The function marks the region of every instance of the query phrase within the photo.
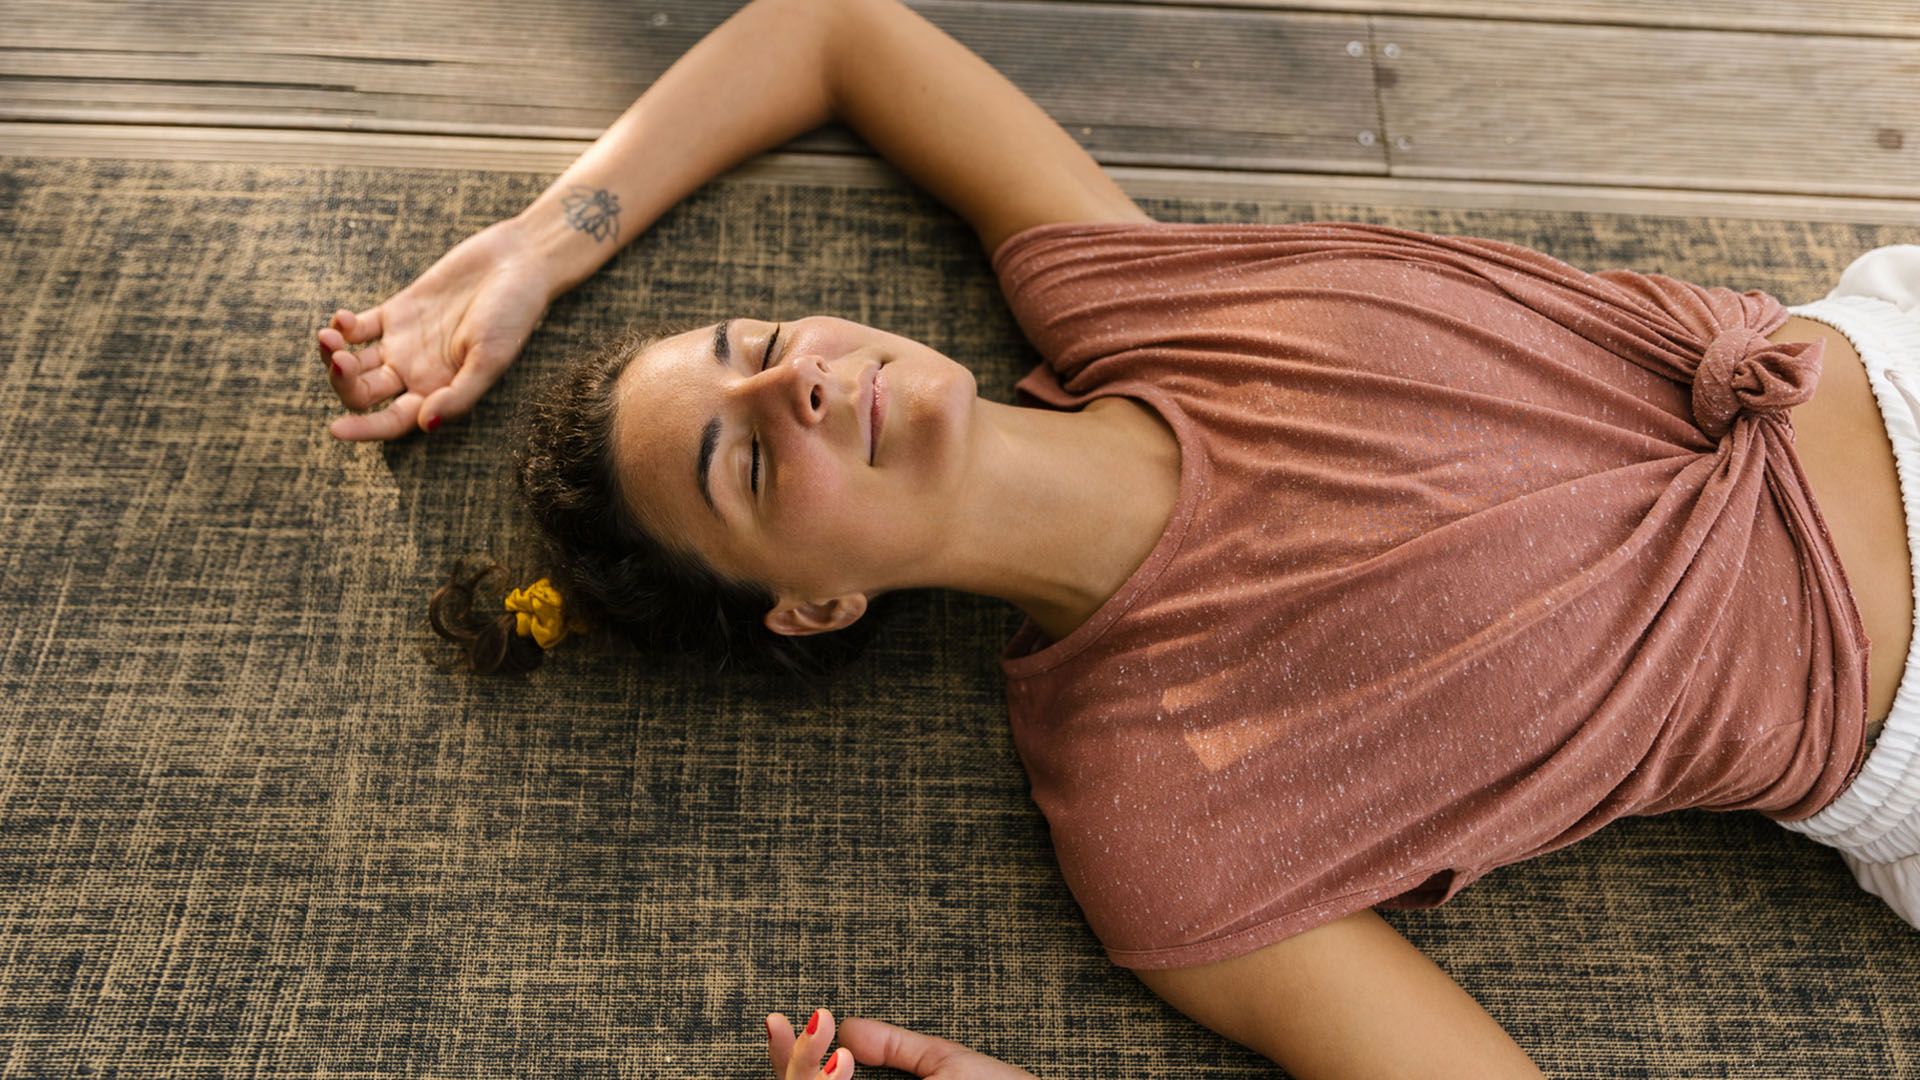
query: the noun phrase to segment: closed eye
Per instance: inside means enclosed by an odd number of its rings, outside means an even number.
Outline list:
[[[750,443],[750,491],[757,496],[759,471],[759,445],[757,435]],[[777,325],[769,340],[760,370],[765,371],[769,364],[781,326]]]

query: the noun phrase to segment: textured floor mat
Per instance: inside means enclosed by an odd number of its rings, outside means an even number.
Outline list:
[[[1008,734],[996,653],[1019,619],[1001,602],[955,594],[913,594],[865,657],[824,693],[565,647],[525,681],[443,674],[424,601],[452,559],[471,550],[521,558],[526,527],[510,495],[505,423],[536,378],[629,320],[836,314],[921,340],[976,369],[982,394],[1002,401],[1037,358],[1018,333],[971,230],[918,191],[723,183],[702,190],[551,310],[512,373],[463,421],[390,445],[337,445],[323,427],[336,410],[311,335],[336,307],[370,308],[472,232],[527,205],[548,178],[517,174],[0,158],[0,644],[0,1077],[269,1075],[766,1076],[761,1015],[830,1006],[947,1036],[1050,1077],[1271,1076],[1266,1061],[1193,1025],[1104,959],[1060,879]],[[1896,1076],[1920,1071],[1920,938],[1853,883],[1836,855],[1749,812],[1624,820],[1572,848],[1495,872],[1441,909],[1386,915],[1484,1004],[1550,1074],[1599,1076]],[[1858,252],[1905,237],[1864,226],[1551,213],[1382,211],[1336,204],[1142,202],[1167,221],[1355,220],[1518,241],[1590,270],[1618,266],[1812,300]]]

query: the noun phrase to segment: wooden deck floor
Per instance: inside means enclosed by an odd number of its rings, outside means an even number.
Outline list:
[[[1215,0],[1204,6],[1117,0],[907,0],[1014,80],[1082,142],[1133,195],[1326,199],[1376,205],[1566,207],[1628,213],[1757,216],[1920,226],[1920,5],[1906,0],[1574,0],[1546,5],[1533,0]],[[738,0],[562,1],[534,6],[498,0],[347,0],[322,6],[247,0],[178,0],[164,4],[0,0],[0,153],[496,168],[557,175],[677,57],[741,5]],[[827,126],[740,167],[734,177],[772,182],[905,183],[844,128]]]

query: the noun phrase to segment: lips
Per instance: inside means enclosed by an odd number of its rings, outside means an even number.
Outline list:
[[[873,377],[869,383],[868,420],[869,464],[874,464],[885,411],[885,393],[881,381],[881,369],[876,367]]]

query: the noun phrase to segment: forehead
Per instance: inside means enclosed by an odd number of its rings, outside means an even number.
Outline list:
[[[615,387],[615,461],[625,495],[650,529],[699,548],[722,522],[701,496],[697,485],[696,470],[703,429],[717,413],[719,382],[726,372],[714,359],[716,327],[711,325],[661,340],[640,351],[628,363]],[[718,488],[723,471],[720,448],[716,450],[709,483]]]

